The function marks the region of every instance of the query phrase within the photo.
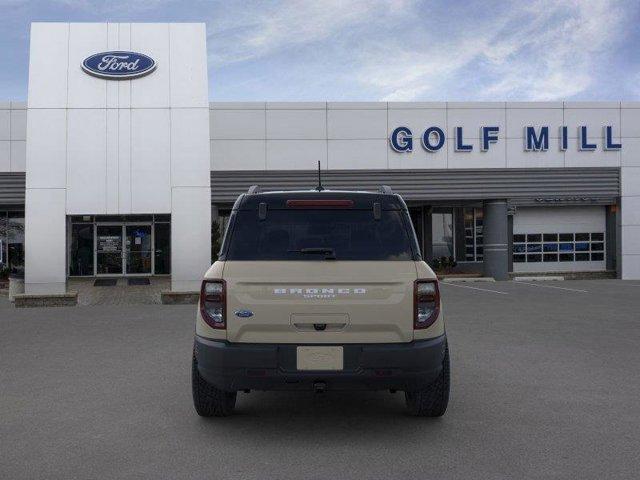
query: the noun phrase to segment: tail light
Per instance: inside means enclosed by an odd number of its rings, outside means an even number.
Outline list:
[[[437,319],[440,311],[440,295],[437,280],[417,280],[414,285],[414,329],[422,329],[427,328],[433,324]]]
[[[226,285],[224,280],[204,280],[202,283],[200,297],[200,310],[203,320],[211,327],[215,329],[226,329]]]

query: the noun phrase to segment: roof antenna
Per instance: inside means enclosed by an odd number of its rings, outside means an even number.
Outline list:
[[[318,161],[318,185],[316,190],[319,191],[323,191],[324,189],[323,185],[322,187],[321,176],[321,163],[322,162]]]

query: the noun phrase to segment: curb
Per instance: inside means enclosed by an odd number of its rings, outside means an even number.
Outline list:
[[[163,291],[160,293],[161,301],[162,305],[173,305],[196,304],[199,302],[200,292],[198,291],[179,292],[173,291]]]
[[[78,293],[75,291],[71,291],[63,294],[17,294],[14,296],[15,300],[14,304],[15,308],[46,307],[63,307],[76,306],[78,303]]]
[[[441,280],[449,283],[468,282],[473,283],[478,282],[480,283],[495,282],[495,278],[491,277],[448,277],[444,276]]]
[[[566,279],[562,276],[517,276],[519,277],[514,277],[513,281],[563,281]]]

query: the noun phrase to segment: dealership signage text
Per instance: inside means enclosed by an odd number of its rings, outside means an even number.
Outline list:
[[[525,151],[545,151],[549,150],[550,127],[546,126],[537,127],[525,126],[523,135]],[[429,152],[438,152],[445,144],[445,131],[438,126],[432,126],[425,129],[420,138],[420,142],[423,148]],[[389,139],[391,148],[398,152],[412,152],[414,138],[411,129],[405,126],[401,126],[394,129]],[[500,129],[498,126],[482,126],[479,134],[480,150],[484,152],[488,151],[491,145],[498,142]],[[580,151],[595,151],[599,146],[597,141],[593,140],[593,133],[588,130],[587,126],[580,126],[577,130],[577,146]],[[454,127],[453,131],[454,143],[454,151],[459,152],[473,152],[473,146],[465,136],[462,127]],[[602,136],[601,149],[606,150],[621,150],[623,144],[614,142],[613,126],[604,126],[602,130]],[[567,126],[561,126],[558,133],[559,151],[567,150],[569,142],[569,131]]]

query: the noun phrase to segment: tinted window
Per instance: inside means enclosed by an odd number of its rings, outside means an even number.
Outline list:
[[[265,220],[259,221],[257,211],[237,211],[229,238],[224,240],[228,245],[227,260],[323,260],[327,255],[325,251],[304,253],[302,249],[332,249],[337,260],[409,260],[413,259],[409,234],[403,221],[406,212],[398,211],[383,211],[380,220],[374,220],[372,210],[270,210]]]

